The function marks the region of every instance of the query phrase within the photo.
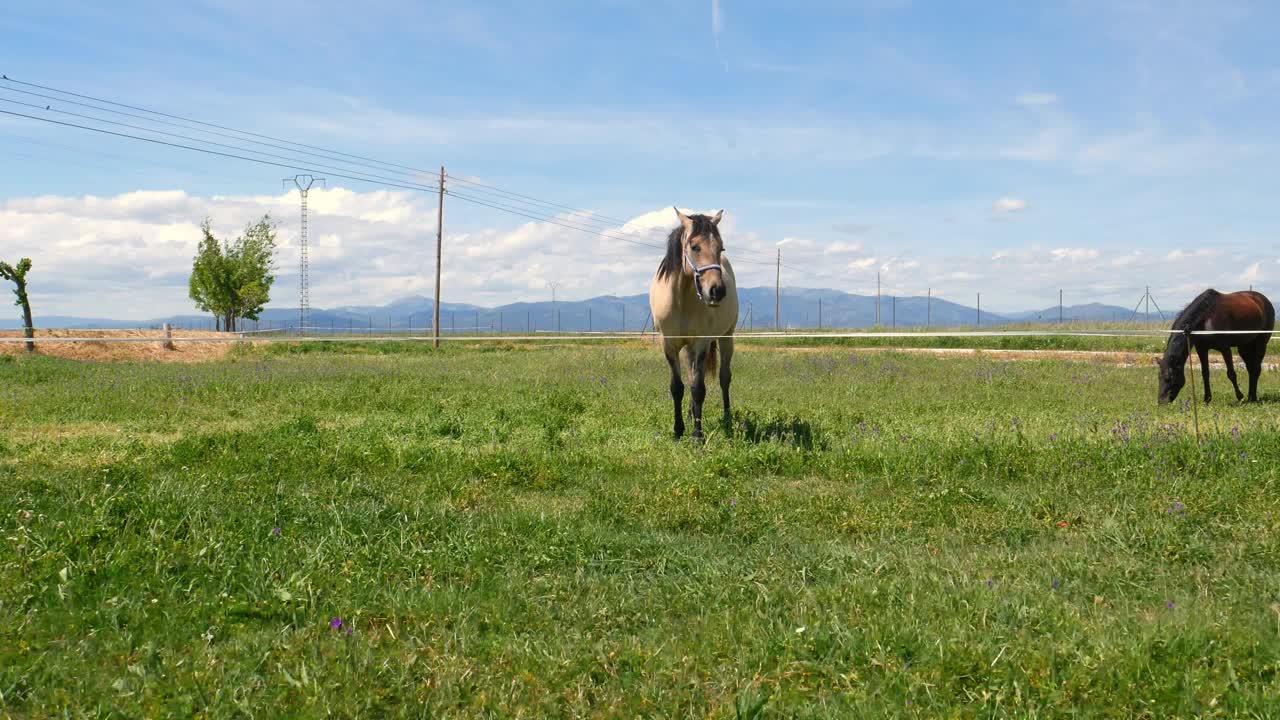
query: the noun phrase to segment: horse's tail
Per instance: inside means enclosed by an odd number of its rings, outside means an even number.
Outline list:
[[[710,343],[704,367],[704,376],[714,377],[717,370],[718,362],[718,340],[714,340]]]

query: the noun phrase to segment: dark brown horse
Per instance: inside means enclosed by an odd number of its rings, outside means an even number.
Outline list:
[[[1170,334],[1164,356],[1159,365],[1159,386],[1158,403],[1163,404],[1173,401],[1186,382],[1185,365],[1191,346],[1197,351],[1202,371],[1205,403],[1211,400],[1209,377],[1209,352],[1214,349],[1222,353],[1230,380],[1235,390],[1237,401],[1245,398],[1238,385],[1231,349],[1237,348],[1249,374],[1248,401],[1257,401],[1257,383],[1275,319],[1275,312],[1271,302],[1262,294],[1251,290],[1224,294],[1209,288],[1195,298],[1174,320],[1173,329],[1181,332]],[[1258,331],[1254,333],[1211,335],[1187,335],[1196,331]]]

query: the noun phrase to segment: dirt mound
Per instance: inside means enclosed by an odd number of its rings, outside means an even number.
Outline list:
[[[163,330],[37,330],[35,339],[37,354],[83,361],[114,362],[143,361],[172,362],[199,362],[220,359],[228,353],[235,343],[224,341],[228,336],[222,333],[194,330],[173,330],[173,336],[181,338],[222,338],[223,342],[175,342],[173,351],[163,349]],[[0,346],[0,354],[15,355],[26,353],[23,343],[2,342]],[[155,338],[155,342],[96,342],[88,338]],[[22,330],[0,330],[0,338],[22,337]],[[40,338],[85,338],[85,340],[40,343]]]

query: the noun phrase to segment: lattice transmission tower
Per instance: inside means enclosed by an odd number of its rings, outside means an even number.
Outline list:
[[[287,189],[291,185],[299,190],[301,199],[301,215],[299,236],[300,256],[299,303],[299,333],[305,332],[310,325],[309,290],[308,219],[308,211],[307,200],[309,190],[317,184],[322,188],[325,187],[325,178],[316,178],[310,175],[297,175],[292,178],[283,179],[283,184]]]

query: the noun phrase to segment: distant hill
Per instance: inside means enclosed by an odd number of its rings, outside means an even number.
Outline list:
[[[1061,309],[1061,316],[1064,321],[1128,321],[1133,314],[1133,308],[1126,308],[1118,306],[1095,303],[1089,303],[1080,305],[1066,306]],[[1060,311],[1058,305],[1040,310],[1012,313],[1007,315],[1014,321],[1040,322],[1058,322]],[[1153,311],[1153,317],[1157,314]]]
[[[651,325],[647,295],[602,296],[584,300],[524,302],[490,308],[464,303],[441,303],[441,329],[447,332],[503,331],[507,332],[640,330]],[[784,328],[871,328],[876,322],[876,298],[828,289],[782,288],[780,307]],[[433,305],[430,297],[410,296],[382,306],[349,306],[311,310],[312,327],[353,330],[430,329]],[[978,321],[977,308],[937,298],[884,296],[880,300],[880,325],[903,328],[974,326]],[[211,328],[213,320],[208,315],[188,314],[155,318],[144,322],[68,316],[39,316],[35,317],[39,327],[110,328],[158,327],[165,322],[181,328]],[[741,329],[765,329],[775,327],[773,287],[739,288]],[[1063,319],[1099,321],[1128,320],[1133,309],[1092,303],[1063,308]],[[1055,322],[1058,318],[1057,306],[1040,310],[999,314],[982,311],[982,326],[1026,322]],[[297,308],[269,307],[258,322],[249,322],[247,329],[289,328],[298,326]],[[0,328],[10,329],[20,327],[18,319],[0,318]]]

